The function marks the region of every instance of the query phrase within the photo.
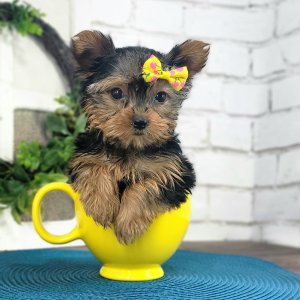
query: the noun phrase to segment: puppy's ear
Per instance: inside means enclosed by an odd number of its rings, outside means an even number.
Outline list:
[[[101,57],[115,53],[115,47],[110,36],[104,36],[101,32],[97,31],[91,31],[85,30],[76,35],[72,38],[72,42],[71,47],[73,54],[79,65],[82,71],[88,71],[98,57]]]
[[[169,65],[182,66],[187,66],[189,74],[189,78],[192,78],[196,74],[201,71],[201,69],[205,66],[209,52],[209,44],[200,41],[192,40],[188,40],[183,43],[174,47],[167,55],[167,60]]]

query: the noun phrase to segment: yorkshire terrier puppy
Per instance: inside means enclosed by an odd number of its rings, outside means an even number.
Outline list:
[[[97,31],[83,31],[74,37],[72,41],[73,53],[80,67],[79,74],[82,81],[82,96],[81,105],[87,116],[88,124],[86,132],[80,135],[76,142],[76,149],[70,165],[70,180],[74,190],[80,193],[82,203],[87,215],[91,216],[95,222],[105,227],[112,226],[119,241],[125,244],[131,243],[145,232],[155,217],[159,214],[179,207],[195,184],[195,175],[192,165],[183,154],[175,130],[178,114],[182,103],[190,92],[192,79],[205,65],[209,50],[208,44],[193,39],[176,46],[166,55],[152,49],[136,47],[115,48],[111,38]]]

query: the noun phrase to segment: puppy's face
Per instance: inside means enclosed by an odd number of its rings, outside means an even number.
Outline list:
[[[190,90],[192,77],[201,70],[205,64],[208,53],[208,44],[196,41],[187,41],[179,46],[175,46],[169,53],[165,55],[150,49],[139,47],[131,47],[115,49],[111,39],[96,31],[84,31],[73,38],[73,52],[80,66],[80,74],[83,81],[83,96],[82,105],[87,115],[89,127],[100,129],[103,133],[103,138],[112,143],[116,143],[124,148],[132,147],[138,149],[154,144],[158,145],[169,139],[175,128],[179,110],[183,101],[187,96]],[[167,80],[161,79],[146,84],[142,76],[142,67],[144,63],[153,53],[161,62],[164,70],[176,67],[187,66],[189,73],[189,77],[184,88],[176,92]]]

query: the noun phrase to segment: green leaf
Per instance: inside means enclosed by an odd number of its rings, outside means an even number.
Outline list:
[[[2,9],[4,10],[0,12],[0,17],[4,16],[5,21],[1,21],[0,28],[7,27],[11,30],[14,28],[16,30],[22,35],[30,34],[35,35],[42,35],[43,31],[40,25],[36,23],[35,18],[44,16],[44,14],[39,11],[28,4],[19,4],[19,1],[14,1]],[[6,13],[11,15],[10,19],[5,18]]]
[[[15,198],[10,196],[1,195],[0,199],[0,203],[4,205],[10,206],[15,202]]]
[[[63,116],[57,115],[53,113],[51,113],[47,115],[46,124],[47,128],[56,133],[60,133],[66,135],[70,134],[70,132],[68,130],[65,118]]]
[[[0,209],[10,208],[13,217],[19,224],[21,221],[21,215],[26,212],[30,212],[33,198],[37,190],[43,185],[53,181],[67,182],[68,178],[64,173],[67,169],[68,163],[74,151],[74,140],[77,134],[85,130],[86,117],[81,113],[79,103],[78,92],[73,92],[59,99],[62,105],[61,110],[54,113],[49,114],[46,125],[52,133],[52,137],[46,146],[42,146],[37,141],[29,142],[21,142],[18,147],[17,151],[16,160],[12,163],[0,159]],[[29,24],[20,24],[25,28]]]
[[[22,183],[16,180],[13,180],[13,179],[6,182],[6,189],[8,193],[12,196],[17,196],[24,191],[25,187],[26,186]]]
[[[1,159],[0,160],[0,178],[6,178],[10,175],[11,169],[12,171],[13,166],[12,164]]]
[[[63,174],[59,173],[39,173],[35,175],[34,180],[35,186],[41,186],[51,182],[67,182],[68,178],[68,177]]]
[[[11,211],[11,213],[15,221],[19,224],[21,224],[21,215],[17,210],[16,208],[12,208]]]
[[[83,114],[81,114],[77,119],[75,125],[75,135],[77,135],[77,134],[85,131],[86,125],[87,120],[85,115]]]
[[[17,153],[16,156],[17,160],[16,162],[27,169],[31,171],[33,171],[37,170],[40,164],[41,156],[41,148],[40,144],[36,141],[28,142],[22,141],[19,145],[17,149]]]
[[[43,156],[41,167],[41,171],[46,172],[44,171],[55,170],[60,166],[61,162],[61,158],[58,156],[57,152],[57,149],[52,149],[44,151]]]
[[[17,164],[14,164],[11,170],[11,176],[14,178],[23,182],[28,182],[30,181],[30,177],[22,166]]]
[[[0,213],[4,210],[8,208],[8,206],[1,206],[0,204]]]
[[[17,197],[17,201],[16,203],[18,210],[20,213],[24,213],[24,212],[26,209],[26,201],[27,195],[25,192],[21,194]]]

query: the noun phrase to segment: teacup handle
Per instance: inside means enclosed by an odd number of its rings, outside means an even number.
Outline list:
[[[40,208],[42,201],[46,194],[52,191],[58,191],[56,190],[62,191],[68,194],[74,202],[76,208],[79,198],[79,194],[76,193],[69,184],[66,183],[56,182],[53,183],[46,184],[46,185],[39,189],[34,198],[32,206],[32,218],[35,229],[42,239],[50,243],[57,244],[63,244],[81,238],[80,231],[78,225],[72,230],[68,233],[63,235],[54,235],[48,232],[43,226],[41,217]]]

